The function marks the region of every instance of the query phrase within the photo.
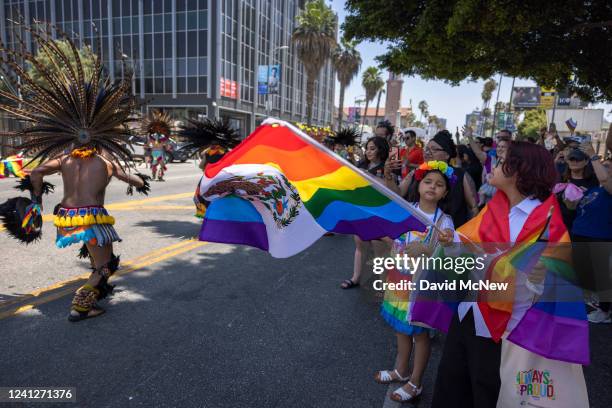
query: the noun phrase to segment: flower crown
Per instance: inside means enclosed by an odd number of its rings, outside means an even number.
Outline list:
[[[454,173],[454,168],[447,163],[443,161],[428,161],[423,163],[417,168],[415,172],[414,177],[417,181],[421,181],[424,177],[429,171],[436,170],[442,173],[449,181],[452,187],[456,183],[457,177]]]

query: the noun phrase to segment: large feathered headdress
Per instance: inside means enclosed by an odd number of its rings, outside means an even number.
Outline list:
[[[31,53],[26,50],[26,46],[17,33],[13,32],[20,45],[18,50],[10,49],[0,42],[0,51],[5,52],[5,57],[0,57],[0,68],[4,75],[3,80],[9,84],[10,91],[0,90],[0,94],[5,100],[0,103],[0,109],[25,122],[27,126],[11,135],[24,137],[24,141],[17,149],[24,150],[25,154],[32,154],[32,161],[49,159],[76,148],[90,148],[106,151],[119,161],[126,163],[131,159],[131,153],[125,146],[130,135],[127,125],[132,120],[130,116],[135,106],[135,100],[131,94],[131,77],[124,68],[124,76],[112,82],[102,63],[101,55],[93,53],[94,62],[91,72],[86,72],[79,51],[71,39],[57,27],[36,21],[34,27],[23,26],[32,36],[39,56],[43,56],[51,62],[44,65]],[[66,42],[70,47],[66,52],[52,36],[52,27],[58,34],[58,39]],[[26,70],[25,65],[33,66],[30,71]],[[98,37],[98,51],[102,48]],[[42,81],[33,77],[40,77]]]
[[[342,128],[333,135],[330,139],[336,144],[340,144],[348,147],[357,144],[357,140],[360,136],[360,133],[356,129],[352,128]]]
[[[201,120],[188,119],[185,124],[180,126],[179,136],[188,139],[187,144],[181,148],[187,150],[191,154],[205,150],[210,148],[208,156],[212,156],[216,153],[224,154],[226,150],[233,148],[240,143],[240,136],[237,130],[231,127],[228,122],[216,119],[208,119]]]
[[[172,117],[167,113],[162,112],[158,110],[153,110],[148,116],[143,119],[141,126],[141,133],[147,136],[156,134],[160,134],[167,137],[171,134],[172,121]]]

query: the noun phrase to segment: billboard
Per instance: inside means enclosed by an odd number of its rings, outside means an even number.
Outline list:
[[[281,75],[280,65],[258,65],[258,94],[279,94]]]
[[[558,96],[557,106],[565,106],[569,107],[571,103],[572,96],[567,90],[563,90],[559,92],[559,98]]]
[[[556,94],[556,90],[552,88],[548,88],[542,87],[540,89],[540,107],[544,109],[548,109],[553,107],[555,103]]]
[[[540,91],[539,87],[514,87],[512,93],[512,103],[514,107],[519,108],[527,108],[538,107],[540,104]]]
[[[348,122],[358,122],[361,118],[360,112],[360,108],[358,107],[349,107],[348,110]]]

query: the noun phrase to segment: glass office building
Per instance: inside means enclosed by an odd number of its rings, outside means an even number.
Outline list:
[[[102,52],[105,65],[113,76],[125,69],[134,69],[133,89],[145,110],[157,108],[171,111],[176,118],[206,116],[227,118],[246,135],[268,115],[291,121],[305,121],[305,100],[306,80],[302,64],[298,61],[291,44],[291,34],[295,26],[295,17],[303,6],[304,0],[27,0],[0,0],[1,40],[12,48],[16,45],[15,30],[19,32],[31,51],[33,46],[29,34],[12,22],[21,20],[50,22],[74,38]],[[316,83],[313,124],[331,124],[335,81],[332,66],[328,63],[323,69]],[[259,66],[278,66],[279,84],[276,94],[259,94],[258,79]]]

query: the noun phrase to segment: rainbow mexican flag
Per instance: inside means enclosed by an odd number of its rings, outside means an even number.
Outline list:
[[[238,146],[216,163],[207,166],[199,186],[200,196],[211,203],[206,212],[199,238],[204,241],[250,245],[267,251],[274,257],[289,257],[307,248],[327,232],[357,235],[365,241],[386,237],[394,238],[409,230],[423,231],[428,221],[424,214],[388,190],[385,186],[326,149],[291,125],[285,122],[269,119]]]
[[[508,340],[530,351],[550,359],[582,364],[589,364],[588,325],[582,291],[579,286],[572,265],[570,239],[564,223],[556,197],[552,195],[532,211],[513,246],[506,245],[510,241],[508,220],[509,204],[506,195],[498,191],[479,215],[458,229],[463,243],[480,244],[492,257],[484,277],[491,282],[508,284],[508,291],[479,291],[477,298],[477,305],[492,339],[499,342],[505,333]],[[416,294],[411,311],[411,321],[420,322],[447,332],[459,301],[449,301],[450,295],[443,300],[438,292],[437,298],[431,294]],[[513,301],[517,292],[518,275],[529,276],[538,261],[545,266],[546,272],[539,299],[532,304],[515,327],[508,333],[508,324],[513,312]],[[491,251],[497,246],[503,247],[505,243],[506,249]],[[437,276],[438,281],[448,276]],[[429,277],[437,275],[429,271]]]

